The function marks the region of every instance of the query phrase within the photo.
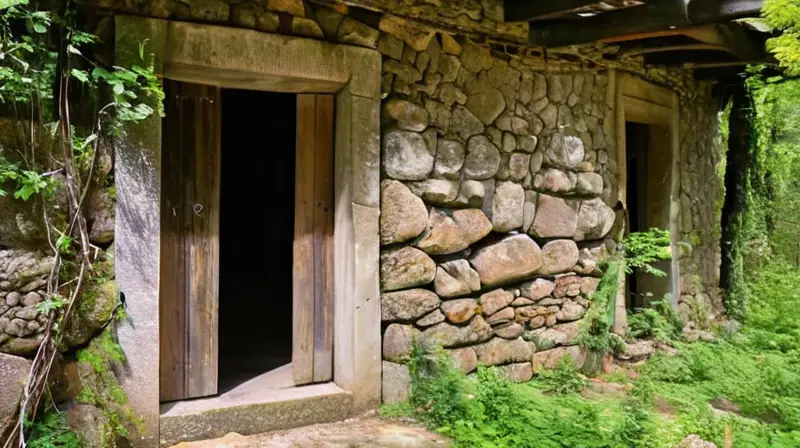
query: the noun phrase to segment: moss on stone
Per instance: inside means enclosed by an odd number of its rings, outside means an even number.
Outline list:
[[[119,295],[114,276],[113,247],[111,252],[105,252],[101,258],[93,266],[92,274],[86,279],[75,309],[65,327],[64,339],[67,346],[72,347],[83,345],[114,318],[114,312],[119,302]]]
[[[124,352],[114,337],[112,327],[108,327],[91,341],[88,346],[77,351],[76,356],[79,371],[82,382],[82,388],[76,400],[80,404],[90,406],[102,412],[102,418],[95,419],[101,426],[100,431],[79,431],[84,437],[84,442],[87,447],[98,447],[113,446],[117,440],[129,437],[131,431],[141,431],[141,422],[127,405],[128,398],[115,373],[121,368],[125,358]],[[80,409],[96,412],[84,407]]]

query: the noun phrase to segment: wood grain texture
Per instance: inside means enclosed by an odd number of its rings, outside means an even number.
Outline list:
[[[295,206],[295,225],[293,265],[293,327],[292,366],[295,385],[307,384],[313,381],[314,325],[315,300],[314,295],[314,209],[315,149],[314,141],[316,117],[315,110],[315,95],[297,95]]]
[[[330,95],[297,95],[297,140],[295,202],[295,216],[293,314],[293,376],[296,385],[332,380],[333,366],[333,234],[334,207],[333,180],[334,97]]]
[[[183,211],[180,205],[181,182],[175,171],[181,169],[181,133],[174,131],[179,129],[183,114],[183,103],[178,94],[179,86],[173,82],[165,81],[166,105],[166,114],[164,129],[172,129],[173,132],[163,132],[161,223],[159,309],[160,353],[160,401],[168,401],[182,398],[185,392],[184,383],[185,359],[185,284]]]
[[[160,302],[161,388],[160,395],[162,401],[200,397],[217,394],[218,350],[218,307],[220,152],[220,90],[216,87],[168,81],[169,105],[178,110],[174,115],[168,109],[162,172],[162,226]]]
[[[333,177],[334,99],[332,95],[316,95],[315,163],[314,232],[314,294],[315,298],[314,341],[314,357],[313,382],[319,382],[332,380],[333,358],[333,224],[334,214]]]

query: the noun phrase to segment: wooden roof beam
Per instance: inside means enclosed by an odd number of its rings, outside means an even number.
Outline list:
[[[567,21],[550,25],[541,25],[531,24],[529,38],[531,44],[550,47],[557,47],[597,41],[626,34],[644,33],[691,25],[688,18],[688,0],[655,0],[645,4],[578,20]]]
[[[725,52],[741,60],[749,61],[756,60],[768,60],[769,58],[762,45],[755,43],[751,37],[739,23],[723,23],[674,30],[668,35],[650,36],[646,37],[667,37],[673,35],[684,35],[694,39],[701,43],[688,44],[653,46],[623,46],[620,52],[621,56],[639,55],[675,51],[718,51]]]
[[[529,21],[550,18],[578,10],[584,7],[599,3],[598,0],[505,0],[505,22]]]
[[[646,47],[633,47],[620,51],[620,56],[634,56],[658,53],[678,51],[713,51],[724,52],[732,55],[737,56],[733,50],[723,45],[698,43],[696,44],[688,44]]]
[[[723,20],[727,21],[739,19],[747,17],[755,17],[759,16],[764,0],[692,0],[689,4],[688,8],[689,16],[694,23],[708,23]]]
[[[703,25],[677,29],[670,29],[648,32],[616,36],[599,40],[600,43],[612,44],[645,39],[679,36],[687,36],[701,43],[722,45],[724,41],[717,30],[714,25]]]
[[[556,47],[598,41],[606,41],[621,36],[634,36],[717,22],[724,22],[744,17],[757,15],[764,0],[654,0],[650,3],[579,20],[565,21],[549,25],[531,25],[529,40],[532,44],[543,46]]]

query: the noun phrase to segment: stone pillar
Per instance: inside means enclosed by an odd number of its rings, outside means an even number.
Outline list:
[[[134,412],[144,423],[144,433],[130,441],[137,447],[153,447],[158,445],[159,399],[159,291],[161,158],[162,124],[161,117],[154,115],[143,122],[126,126],[115,145],[116,167],[115,176],[117,199],[115,235],[116,263],[116,279],[120,290],[125,296],[130,320],[119,327],[119,339],[128,360],[126,375],[121,380],[129,397],[129,403]],[[162,20],[117,16],[115,23],[115,63],[120,66],[141,65],[147,63],[139,58],[140,46],[145,41],[145,58],[152,53],[155,57],[157,74],[162,72],[168,22]]]
[[[379,132],[380,126],[379,91],[368,91],[369,97],[357,95],[352,82],[337,94],[336,115],[335,205],[334,244],[335,269],[334,350],[334,380],[341,388],[353,392],[354,413],[379,407],[381,398],[381,358],[379,268],[379,229],[380,173]],[[374,53],[373,59],[378,59],[378,54]]]

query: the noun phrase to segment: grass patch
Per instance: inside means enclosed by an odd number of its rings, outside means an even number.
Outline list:
[[[756,274],[750,287],[754,293],[750,305],[751,317],[739,332],[728,331],[715,343],[684,343],[676,339],[682,322],[664,310],[642,317],[638,328],[645,336],[671,342],[678,350],[674,356],[658,353],[639,369],[639,377],[635,380],[620,372],[602,376],[603,380],[630,385],[631,391],[626,398],[610,397],[588,400],[577,394],[587,382],[567,356],[557,369],[542,374],[527,384],[511,384],[501,378],[495,369],[481,367],[475,376],[465,377],[442,351],[430,354],[416,347],[411,360],[412,391],[410,402],[383,407],[381,415],[387,417],[414,417],[453,440],[455,447],[498,447],[673,448],[689,434],[695,434],[722,447],[726,445],[726,430],[732,437],[734,447],[770,447],[787,448],[800,446],[800,278],[784,266],[770,266]],[[709,402],[721,399],[734,403],[738,409],[734,412],[716,411]]]

